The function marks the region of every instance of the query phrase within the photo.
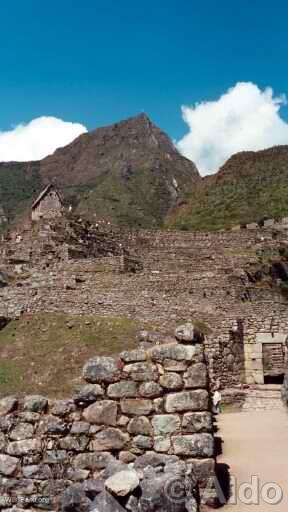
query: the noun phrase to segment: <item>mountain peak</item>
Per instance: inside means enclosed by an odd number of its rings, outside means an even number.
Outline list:
[[[10,186],[12,201],[8,196],[3,204],[4,212],[13,200],[13,210],[6,216],[12,219],[19,203],[28,197],[34,198],[48,183],[55,183],[69,205],[73,205],[73,211],[80,215],[93,219],[106,219],[115,223],[147,228],[161,226],[168,211],[181,201],[201,178],[194,164],[181,155],[167,135],[151,121],[146,113],[141,113],[126,120],[83,134],[66,147],[60,148],[52,155],[34,164],[31,168],[31,190],[28,195],[26,189],[14,199],[14,187]],[[20,164],[14,172],[22,176],[22,182],[26,180],[30,163]],[[9,176],[11,181],[12,171],[8,172]],[[0,190],[2,177],[0,173]],[[20,181],[19,175],[14,178]]]

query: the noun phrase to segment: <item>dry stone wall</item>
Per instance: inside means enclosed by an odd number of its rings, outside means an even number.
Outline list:
[[[83,370],[85,384],[79,388],[72,399],[52,401],[40,396],[27,396],[21,399],[10,397],[0,400],[0,509],[10,509],[15,505],[20,508],[32,508],[53,510],[59,506],[59,498],[65,489],[83,482],[101,478],[100,492],[107,490],[106,480],[121,470],[135,470],[140,483],[144,476],[146,466],[165,469],[167,464],[184,464],[186,477],[189,467],[190,481],[193,473],[193,492],[190,498],[196,508],[177,508],[177,510],[197,510],[197,500],[215,505],[217,501],[212,481],[215,470],[215,456],[211,404],[207,369],[201,335],[189,324],[177,330],[176,341],[153,346],[144,340],[138,349],[121,353],[118,358],[96,357],[88,361]],[[143,510],[140,502],[134,510]],[[139,492],[133,497],[139,500]],[[94,489],[94,498],[98,494]]]

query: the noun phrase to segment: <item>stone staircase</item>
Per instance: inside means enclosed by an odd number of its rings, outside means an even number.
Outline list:
[[[281,396],[281,385],[276,385],[262,385],[256,386],[247,390],[246,397],[245,401],[241,409],[245,412],[267,410],[276,410],[283,409],[284,405]]]

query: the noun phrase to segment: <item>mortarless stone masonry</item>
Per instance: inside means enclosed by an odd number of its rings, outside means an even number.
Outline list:
[[[192,337],[189,342],[181,343],[176,340],[146,349],[124,352],[114,359],[110,357],[96,357],[88,361],[83,370],[86,383],[77,391],[72,399],[52,401],[40,396],[28,396],[21,399],[10,397],[0,400],[0,505],[4,510],[12,507],[53,510],[59,506],[59,498],[65,489],[73,484],[103,477],[104,481],[118,471],[125,470],[126,463],[134,464],[136,475],[130,475],[131,487],[143,478],[143,469],[156,459],[160,465],[183,461],[192,468],[195,489],[203,502],[216,505],[216,497],[212,482],[215,472],[215,456],[211,404],[203,344],[192,339],[196,331],[192,329]],[[122,494],[126,492],[125,482],[116,486]],[[115,481],[109,479],[108,489],[115,488]]]

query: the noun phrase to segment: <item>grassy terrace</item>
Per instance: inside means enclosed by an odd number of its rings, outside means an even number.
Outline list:
[[[112,355],[127,349],[133,349],[136,345],[136,337],[139,330],[150,326],[122,317],[71,316],[64,314],[48,314],[44,313],[31,316],[27,315],[16,321],[10,322],[0,333],[0,396],[25,393],[38,393],[53,397],[69,396],[81,381],[81,370],[87,359],[96,355]]]

